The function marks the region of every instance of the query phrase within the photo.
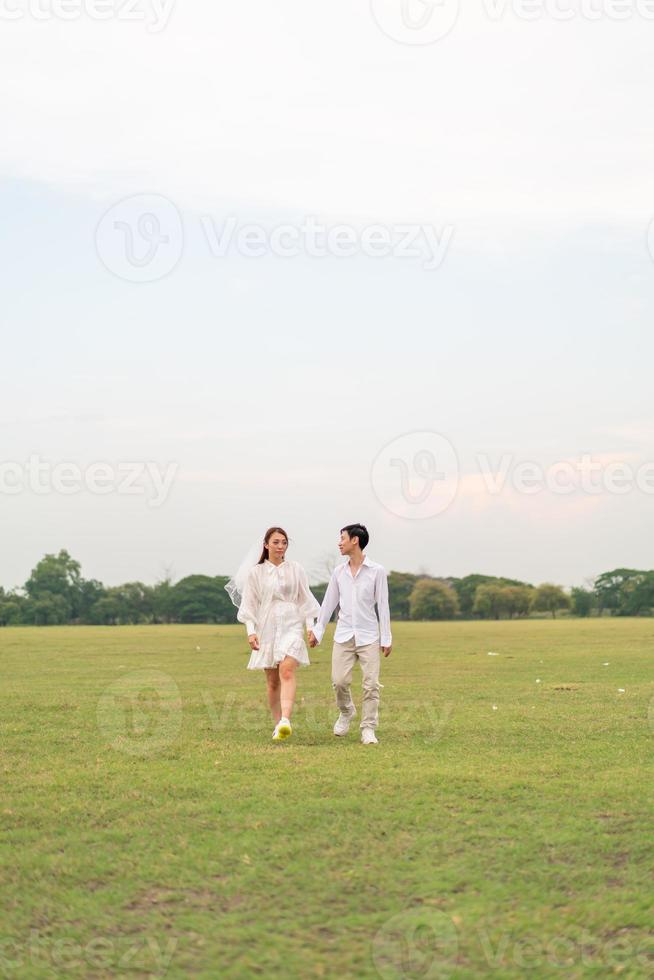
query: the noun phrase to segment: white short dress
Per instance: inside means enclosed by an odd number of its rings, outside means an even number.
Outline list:
[[[256,633],[259,641],[259,650],[253,651],[247,667],[252,670],[274,668],[288,655],[303,665],[309,665],[310,661],[304,638],[304,627],[312,628],[320,610],[319,604],[310,591],[306,572],[298,562],[285,560],[278,566],[267,559],[262,563],[254,566],[248,574],[237,616],[238,620],[245,624],[248,635]]]

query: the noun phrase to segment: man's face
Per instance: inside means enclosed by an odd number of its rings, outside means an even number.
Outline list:
[[[349,556],[355,549],[358,542],[358,538],[350,538],[350,537],[347,531],[343,531],[340,536],[339,547],[340,553],[345,556]]]

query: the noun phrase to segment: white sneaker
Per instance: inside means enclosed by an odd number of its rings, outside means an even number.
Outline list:
[[[369,744],[378,744],[378,740],[373,729],[371,728],[362,728],[361,740],[362,744],[368,745]]]
[[[282,717],[277,724],[273,733],[272,739],[276,741],[284,740],[292,734],[292,727],[290,721],[287,719]]]
[[[353,704],[348,712],[341,711],[333,729],[333,734],[337,736],[343,736],[347,734],[350,728],[351,721],[352,721],[356,714],[356,708]]]

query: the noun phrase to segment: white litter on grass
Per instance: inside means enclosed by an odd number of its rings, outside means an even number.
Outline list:
[[[499,654],[495,652],[488,652],[487,655],[490,656],[498,656]]]
[[[609,666],[609,662],[605,662],[601,665],[604,666]]]
[[[498,706],[497,705],[493,705],[491,709],[495,711],[498,710]]]
[[[199,651],[201,650],[200,646],[196,646],[196,651],[200,652]]]
[[[537,684],[540,684],[541,683],[541,679],[539,678],[537,678],[536,681]]]
[[[625,689],[620,688],[619,690],[618,688],[618,693],[625,693]]]

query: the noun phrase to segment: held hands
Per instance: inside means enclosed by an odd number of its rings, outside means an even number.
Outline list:
[[[308,639],[309,647],[312,648],[316,647],[318,645],[318,641],[315,636],[312,630],[308,630]]]
[[[388,646],[386,647],[382,646],[381,648],[384,655],[384,657],[386,657],[390,656],[392,650],[392,646]]]
[[[256,634],[250,634],[248,637],[248,641],[252,650],[255,651],[259,650],[259,642],[258,638]]]

